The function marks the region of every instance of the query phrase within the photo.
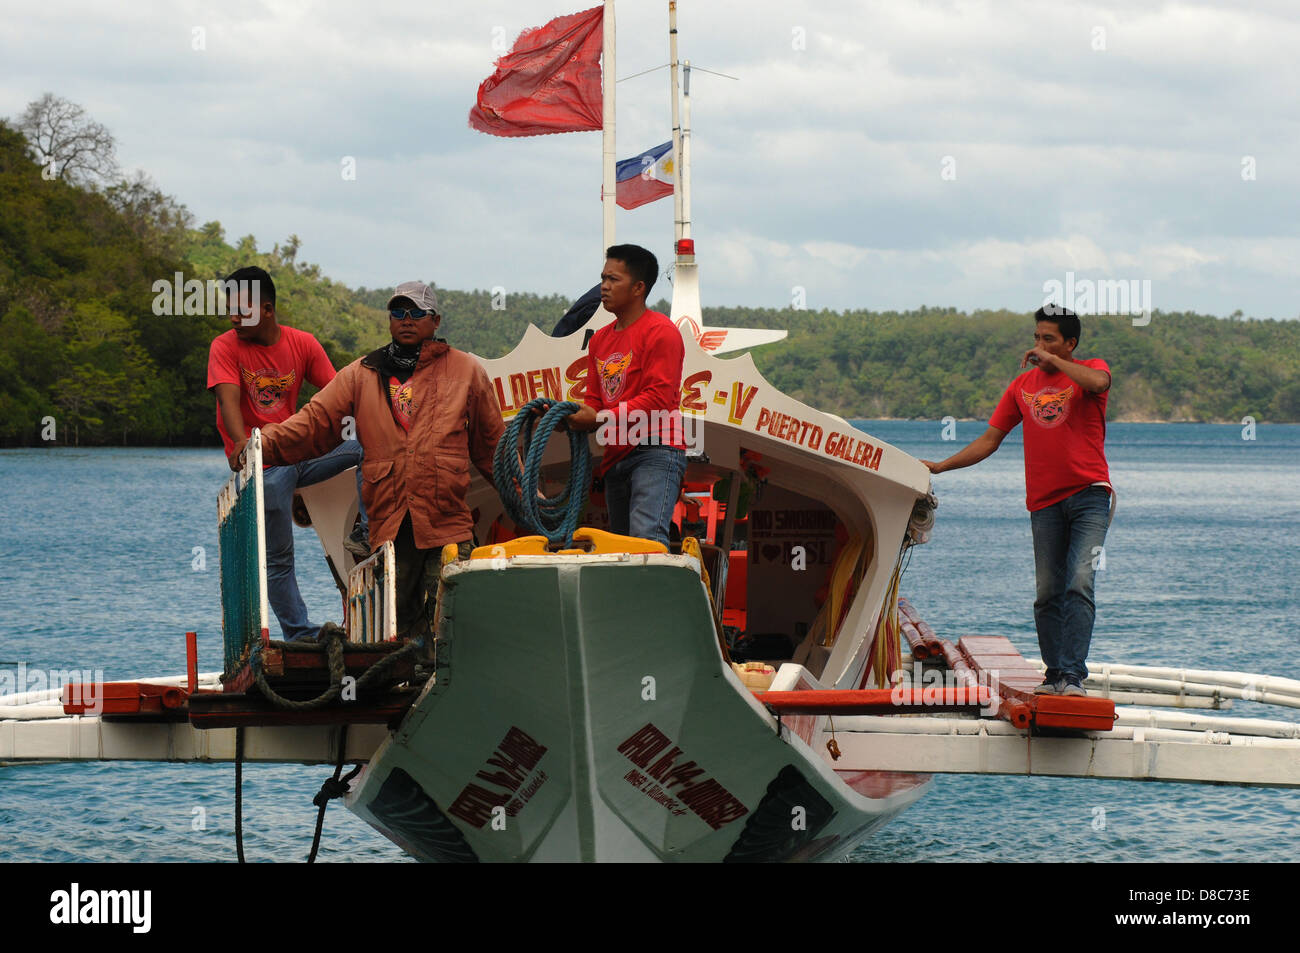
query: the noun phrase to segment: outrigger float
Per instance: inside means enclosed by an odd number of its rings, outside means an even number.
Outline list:
[[[1205,713],[1240,700],[1300,708],[1300,681],[1241,673],[1098,664],[1085,697],[1033,696],[1043,668],[998,635],[938,636],[898,591],[910,548],[928,539],[936,504],[926,466],[899,449],[782,393],[761,376],[749,355],[721,356],[782,338],[785,332],[704,327],[689,213],[689,108],[673,154],[681,158],[671,315],[687,346],[680,405],[692,446],[678,519],[684,541],[672,546],[610,534],[602,499],[591,496],[576,534],[558,548],[516,526],[493,487],[474,473],[468,495],[481,545],[465,560],[445,552],[432,645],[396,642],[391,544],[358,566],[341,545],[357,513],[353,473],[299,491],[343,597],[345,628],[327,626],[319,643],[285,643],[269,639],[259,439],[250,440],[248,464],[218,494],[225,657],[223,672],[199,674],[192,633],[186,675],[0,697],[0,762],[120,760],[335,764],[319,803],[334,795],[415,858],[431,861],[715,861],[838,860],[923,795],[933,774],[1009,774],[1300,787],[1300,724]],[[510,355],[484,363],[507,420],[538,398],[582,400],[589,332],[553,339],[531,326]],[[550,493],[569,479],[569,453],[555,440],[540,458],[540,477]],[[672,55],[676,127],[676,51]]]

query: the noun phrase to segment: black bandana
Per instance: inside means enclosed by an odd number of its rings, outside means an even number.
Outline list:
[[[419,358],[423,342],[412,346],[405,346],[393,339],[384,351],[382,362],[384,373],[397,378],[400,382],[404,382],[412,375]]]

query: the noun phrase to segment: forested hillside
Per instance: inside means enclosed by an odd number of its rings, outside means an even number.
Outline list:
[[[229,325],[223,316],[160,308],[155,283],[220,278],[241,265],[260,264],[276,279],[280,321],[316,334],[338,367],[388,340],[385,302],[391,285],[351,290],[300,259],[296,234],[262,252],[252,235],[229,242],[219,221],[196,227],[189,209],[138,173],[134,178],[52,176],[18,126],[0,121],[0,446],[132,444],[215,445],[214,402],[205,385],[208,344]],[[801,400],[847,417],[987,417],[1032,339],[1030,313],[923,308],[911,312],[821,311],[705,307],[708,325],[789,328],[789,340],[755,351],[756,365],[774,384]],[[1300,422],[1300,323],[1156,312],[1145,327],[1119,317],[1086,317],[1078,357],[1103,356],[1114,372],[1110,419],[1236,421],[1249,413],[1261,421]],[[518,293],[494,299],[491,292],[438,288],[444,319],[441,332],[453,345],[492,358],[509,352],[530,322],[548,332],[585,286],[547,295]],[[438,279],[437,275],[378,275],[375,283]],[[657,297],[671,293],[665,280],[654,289]]]

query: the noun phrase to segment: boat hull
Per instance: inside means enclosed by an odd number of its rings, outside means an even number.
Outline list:
[[[426,861],[750,861],[838,859],[923,794],[927,776],[859,771],[842,777],[804,740],[817,734],[779,724],[748,692],[722,657],[696,560],[667,555],[517,557],[455,564],[444,569],[436,678],[370,764],[348,798],[349,807],[414,856]]]

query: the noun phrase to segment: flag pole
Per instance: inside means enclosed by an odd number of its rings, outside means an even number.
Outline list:
[[[677,244],[683,237],[683,200],[681,184],[682,137],[679,113],[679,88],[677,38],[677,0],[669,0],[670,83],[674,211],[674,255],[677,251]]]
[[[615,243],[616,159],[615,154],[615,90],[617,79],[615,60],[615,23],[614,0],[604,0],[602,61],[603,89],[602,147],[603,151],[602,198],[603,224],[600,257],[603,262],[605,249]]]
[[[682,103],[682,119],[680,164],[676,171],[675,182],[680,182],[681,196],[679,218],[679,238],[691,239],[690,173],[691,143],[690,94],[690,60],[685,60],[684,65],[684,79]]]

